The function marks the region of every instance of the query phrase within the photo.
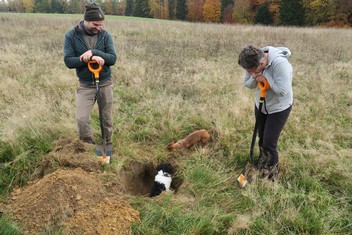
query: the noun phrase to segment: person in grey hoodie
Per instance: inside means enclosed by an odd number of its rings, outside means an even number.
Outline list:
[[[257,169],[262,173],[262,177],[267,177],[273,181],[278,174],[278,164],[279,160],[278,147],[278,140],[281,132],[289,116],[293,102],[292,75],[293,70],[288,58],[291,54],[290,50],[285,47],[275,47],[269,46],[261,48],[252,45],[248,45],[242,49],[239,55],[238,64],[245,69],[244,80],[244,85],[251,89],[256,89],[255,104],[255,113],[257,118],[259,141],[260,154],[258,160]],[[270,87],[266,94],[264,106],[262,104],[262,110],[259,110],[259,95],[258,82],[262,82],[266,79]]]

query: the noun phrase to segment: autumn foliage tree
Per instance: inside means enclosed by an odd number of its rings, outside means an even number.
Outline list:
[[[232,16],[235,23],[249,24],[251,21],[250,5],[248,0],[236,0],[234,3],[234,7],[233,14]]]
[[[306,9],[307,14],[306,15],[306,21],[305,23],[309,25],[315,25],[328,22],[334,16],[335,12],[335,8],[334,1],[330,0],[302,0],[303,4]]]
[[[191,21],[203,21],[203,10],[204,0],[187,0],[187,19]]]
[[[221,16],[221,1],[219,0],[206,0],[204,5],[203,8],[203,17],[205,22],[220,22]]]
[[[343,24],[348,24],[352,25],[352,1],[350,0],[335,0],[337,1],[336,8],[336,13],[333,17],[332,20],[336,22],[339,22]]]
[[[22,4],[25,12],[28,13],[30,13],[34,11],[34,1],[32,0],[22,0]]]
[[[249,24],[258,23],[268,25],[283,25],[306,26],[313,26],[317,25],[331,27],[339,27],[352,26],[352,0],[0,0],[0,12],[53,13],[76,14],[83,14],[85,2],[98,2],[106,15],[120,15],[157,18],[172,20],[175,19],[192,21],[197,22],[213,22],[232,23]]]

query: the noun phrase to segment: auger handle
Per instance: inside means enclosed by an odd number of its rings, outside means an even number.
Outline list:
[[[258,82],[258,87],[260,91],[260,97],[263,98],[264,98],[266,94],[270,87],[269,83],[268,82],[266,78],[263,82]]]
[[[98,79],[99,79],[99,74],[102,69],[102,67],[100,64],[98,68],[94,69],[91,64],[95,64],[98,62],[94,61],[90,60],[92,61],[88,61],[88,66],[89,70],[93,73],[95,78]]]

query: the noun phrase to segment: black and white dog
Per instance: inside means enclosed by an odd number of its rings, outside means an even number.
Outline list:
[[[171,164],[169,163],[165,163],[163,164],[159,164],[156,169],[157,171],[157,173],[155,177],[154,182],[150,195],[152,197],[159,195],[164,191],[169,191],[170,189],[171,184],[172,180],[173,168]]]

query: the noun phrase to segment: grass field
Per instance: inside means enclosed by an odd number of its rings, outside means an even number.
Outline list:
[[[351,29],[298,28],[207,24],[119,17],[108,17],[104,26],[113,36],[118,54],[118,61],[113,68],[114,84],[114,151],[118,158],[108,170],[117,171],[131,159],[142,162],[155,162],[164,161],[171,157],[178,159],[178,176],[183,182],[176,194],[167,194],[155,199],[133,195],[132,207],[141,213],[141,222],[133,225],[133,234],[349,234],[352,227],[352,158],[352,70],[351,43],[352,33]],[[0,90],[0,199],[4,200],[14,186],[23,186],[32,179],[43,156],[52,150],[53,142],[63,136],[77,138],[75,118],[75,91],[78,85],[74,70],[67,69],[63,62],[63,46],[64,34],[81,20],[81,15],[0,14],[0,59],[1,83]],[[237,56],[245,44],[287,46],[292,52],[290,59],[294,69],[293,87],[295,99],[291,115],[279,140],[281,177],[274,183],[260,180],[241,190],[236,187],[236,178],[249,157],[249,150],[254,125],[253,108],[254,91],[244,88],[242,81],[243,70],[237,64]],[[219,135],[204,152],[196,148],[171,154],[166,151],[166,145],[173,140],[182,138],[190,132],[202,128],[214,128]],[[0,234],[19,234],[20,227],[7,218],[0,217]],[[100,134],[98,113],[96,108],[93,114],[93,123],[96,139]]]

